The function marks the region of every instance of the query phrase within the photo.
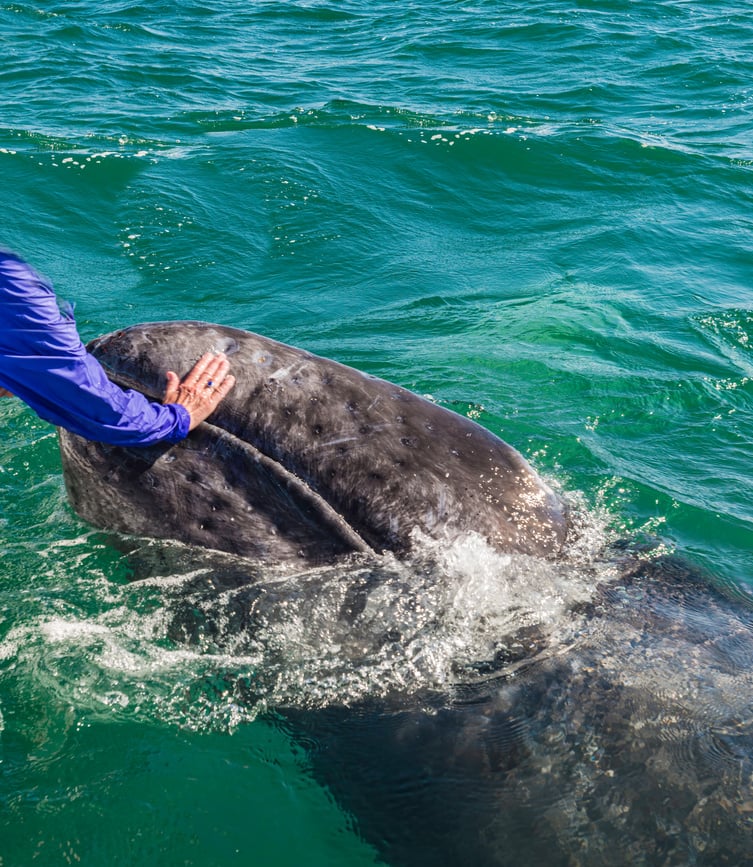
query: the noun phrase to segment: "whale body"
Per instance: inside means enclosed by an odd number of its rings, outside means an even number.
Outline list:
[[[132,327],[97,340],[90,347],[116,382],[158,398],[167,368],[185,372],[206,349],[226,351],[238,383],[210,420],[177,445],[138,449],[111,448],[61,432],[60,441],[69,496],[79,515],[99,526],[143,536],[173,538],[236,555],[149,543],[130,558],[139,577],[171,577],[159,585],[165,601],[165,640],[209,661],[210,675],[200,680],[200,694],[265,711],[307,753],[307,770],[353,818],[356,830],[391,867],[559,865],[694,864],[709,867],[749,864],[753,812],[753,607],[745,594],[723,592],[709,577],[673,557],[627,552],[614,561],[585,563],[579,580],[587,595],[565,592],[577,576],[566,566],[567,509],[516,451],[473,422],[379,379],[247,332],[201,323],[162,323]],[[514,555],[495,559],[480,593],[472,595],[478,564],[467,578],[418,559],[348,558],[353,552],[411,554],[417,535],[452,544],[475,532],[496,550]],[[304,565],[284,578],[255,569],[259,562]],[[545,599],[554,600],[556,617],[547,621]],[[185,567],[175,568],[172,557],[189,557]]]
[[[476,423],[393,384],[338,363],[246,331],[202,322],[165,322],[133,326],[95,340],[88,347],[115,382],[157,399],[164,391],[166,370],[187,371],[204,351],[224,351],[237,383],[212,416],[179,444],[127,449],[90,442],[61,430],[60,445],[67,490],[75,512],[95,526],[132,534],[173,539],[271,563],[321,564],[351,553],[409,553],[418,537],[450,541],[465,533],[478,533],[496,550],[547,556],[558,554],[567,534],[567,508],[517,451]]]

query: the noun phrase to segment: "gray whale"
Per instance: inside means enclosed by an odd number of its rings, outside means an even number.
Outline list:
[[[417,537],[449,541],[471,531],[482,536],[494,549],[543,556],[557,555],[567,535],[566,507],[516,450],[474,422],[388,382],[327,359],[242,330],[199,322],[165,322],[133,326],[97,339],[88,347],[114,381],[158,399],[164,391],[166,369],[186,372],[206,350],[225,351],[237,380],[234,388],[211,418],[178,445],[135,449],[98,445],[61,430],[60,445],[69,500],[77,514],[96,526],[132,534],[173,539],[271,563],[322,564],[351,553],[410,552]]]
[[[168,615],[166,640],[225,662],[201,684],[202,696],[215,689],[235,702],[270,708],[269,723],[282,727],[306,754],[307,769],[354,818],[357,830],[392,867],[487,865],[491,867],[648,864],[749,865],[753,807],[753,605],[741,594],[725,593],[706,576],[672,558],[628,552],[609,560],[606,577],[583,603],[576,596],[550,627],[519,628],[520,599],[511,607],[510,631],[498,632],[494,610],[478,607],[472,619],[488,641],[488,655],[458,658],[449,680],[414,677],[424,659],[429,673],[443,625],[457,627],[442,587],[453,577],[421,561],[414,534],[449,542],[475,531],[497,550],[524,555],[501,558],[493,579],[503,585],[507,560],[524,562],[527,589],[541,564],[547,567],[532,589],[543,595],[558,578],[568,555],[566,509],[517,453],[478,425],[381,380],[243,331],[196,323],[143,325],[101,338],[90,347],[118,382],[158,397],[166,369],[186,370],[206,348],[228,352],[239,383],[214,416],[180,445],[143,450],[110,448],[60,432],[67,487],[78,514],[102,527],[176,539],[241,555],[146,543],[145,564],[172,581],[159,585]],[[256,562],[303,565],[284,579],[257,570]],[[381,551],[419,554],[407,561],[342,556]],[[321,670],[306,660],[306,636],[321,652]],[[175,550],[189,558],[184,570],[160,561]],[[584,583],[600,571],[598,562],[586,562]],[[309,625],[303,641],[290,622]]]

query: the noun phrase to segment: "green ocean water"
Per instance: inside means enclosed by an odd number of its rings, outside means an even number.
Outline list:
[[[593,0],[531,4],[457,0],[213,3],[0,2],[0,244],[24,255],[72,301],[85,340],[134,322],[199,318],[255,331],[387,378],[477,420],[520,450],[605,532],[653,536],[694,560],[745,604],[753,592],[751,483],[753,372],[753,133],[753,29],[749,8],[728,2]],[[161,594],[128,583],[130,566],[110,537],[83,524],[67,506],[54,430],[15,401],[3,401],[0,473],[0,864],[349,865],[381,863],[351,818],[309,772],[306,752],[279,727],[236,706],[212,680],[213,665],[173,655],[160,629]]]

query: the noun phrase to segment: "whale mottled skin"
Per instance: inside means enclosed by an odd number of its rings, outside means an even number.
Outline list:
[[[418,537],[448,541],[470,532],[480,534],[495,550],[553,557],[562,549],[567,533],[567,508],[517,451],[478,424],[384,380],[253,333],[209,323],[181,321],[137,325],[99,338],[88,347],[115,382],[157,398],[164,392],[166,370],[188,371],[197,357],[207,350],[226,352],[237,380],[235,387],[210,418],[181,443],[144,448],[122,448],[93,443],[61,430],[59,437],[69,501],[80,516],[96,526],[134,534],[173,539],[275,563],[320,564],[351,553],[410,553]]]

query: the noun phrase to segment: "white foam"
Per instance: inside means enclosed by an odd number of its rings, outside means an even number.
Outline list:
[[[94,622],[84,621],[74,621],[62,620],[51,620],[40,624],[40,631],[49,642],[56,642],[78,640],[91,636],[107,634],[107,628]]]
[[[10,632],[0,644],[0,659],[33,670],[33,677],[81,713],[147,714],[191,728],[234,726],[271,706],[349,704],[368,698],[446,688],[477,662],[493,660],[500,646],[511,643],[523,628],[534,631],[539,646],[561,643],[576,604],[589,598],[608,571],[590,568],[604,541],[603,524],[589,513],[577,513],[573,543],[558,561],[495,552],[478,536],[470,535],[446,544],[421,539],[417,556],[407,563],[388,556],[375,561],[355,557],[344,564],[300,571],[254,569],[253,583],[214,592],[224,573],[246,575],[250,567],[226,555],[194,551],[178,545],[147,544],[141,553],[148,558],[153,551],[158,574],[129,585],[114,584],[99,573],[88,573],[86,557],[79,564],[79,590],[87,600],[85,613],[64,602],[60,613],[43,615]]]

